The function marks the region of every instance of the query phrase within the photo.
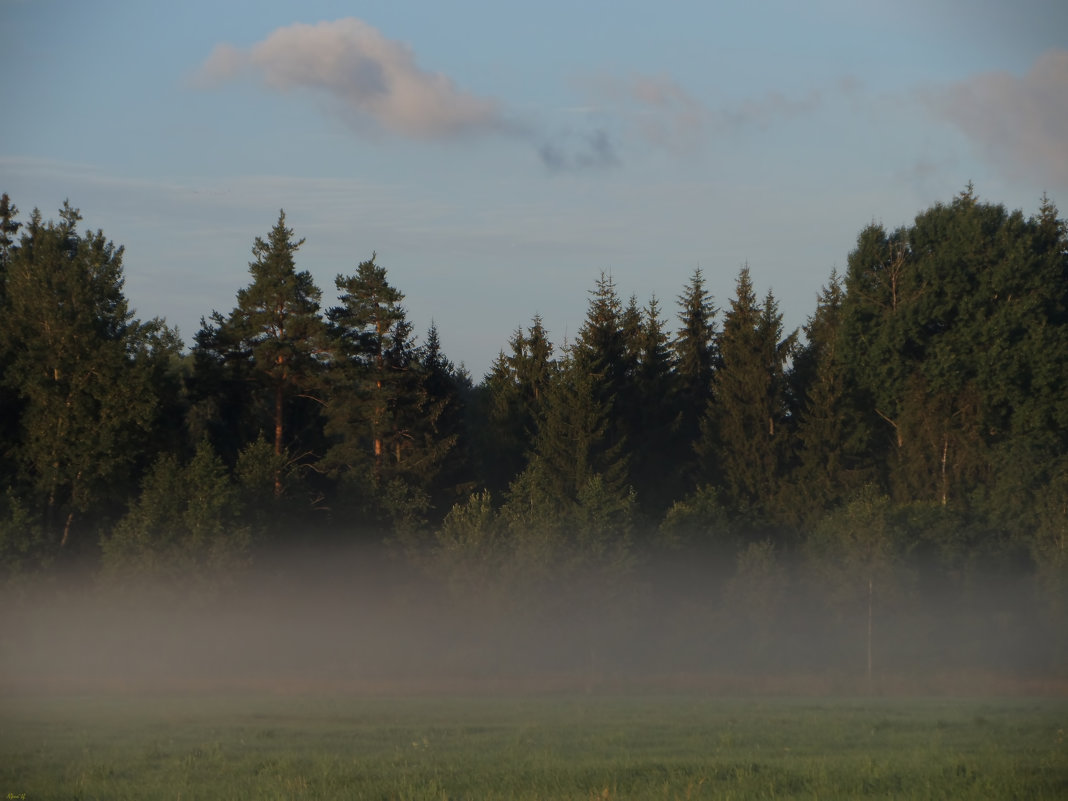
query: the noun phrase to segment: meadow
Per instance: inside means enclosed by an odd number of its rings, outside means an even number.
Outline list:
[[[721,698],[693,695],[385,696],[270,695],[260,692],[217,695],[100,694],[79,696],[9,695],[0,698],[0,797],[37,801],[41,799],[394,799],[408,801],[492,799],[863,799],[1068,799],[1068,701],[1062,699],[933,699]]]

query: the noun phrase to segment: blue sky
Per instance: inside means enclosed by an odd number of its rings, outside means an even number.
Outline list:
[[[435,320],[447,355],[481,378],[514,329],[540,313],[555,344],[573,338],[585,315],[587,294],[602,270],[611,274],[621,294],[645,303],[655,292],[675,329],[675,300],[695,268],[701,268],[719,307],[728,305],[740,266],[748,264],[759,292],[774,291],[790,329],[803,324],[833,267],[842,270],[859,231],[873,219],[894,228],[973,182],[980,197],[1034,214],[1043,192],[1068,209],[1068,5],[1059,0],[727,2],[316,2],[78,2],[71,0],[0,0],[0,67],[5,76],[0,134],[0,184],[26,216],[34,206],[51,218],[66,197],[82,210],[86,224],[126,247],[127,293],[140,318],[162,316],[190,341],[203,315],[232,309],[237,290],[247,284],[251,242],[274,226],[280,207],[304,244],[297,258],[333,303],[335,278],[376,252],[420,333]]]

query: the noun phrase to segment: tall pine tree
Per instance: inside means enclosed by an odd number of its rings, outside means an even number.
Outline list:
[[[266,239],[257,237],[252,248],[253,260],[249,264],[252,283],[237,292],[237,305],[226,319],[215,313],[212,324],[205,324],[197,339],[197,348],[224,369],[230,381],[252,381],[266,418],[260,432],[266,434],[278,459],[288,452],[303,460],[313,457],[319,445],[319,391],[323,367],[329,348],[325,325],[320,315],[321,292],[309,272],[296,270],[295,255],[305,240],[295,240],[293,230],[287,226],[283,210]],[[280,468],[274,475],[274,495],[280,496],[284,485]]]
[[[397,526],[411,527],[420,525],[429,509],[431,485],[441,471],[443,461],[457,442],[457,434],[442,429],[442,417],[450,399],[432,392],[432,376],[422,364],[402,302],[405,296],[388,282],[386,269],[375,263],[375,256],[359,265],[354,275],[336,277],[340,303],[327,312],[336,346],[326,429],[334,440],[325,460],[329,468],[346,473],[350,484],[360,489],[376,513],[384,514]]]

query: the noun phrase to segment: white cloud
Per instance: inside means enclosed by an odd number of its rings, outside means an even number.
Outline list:
[[[217,46],[201,67],[198,77],[200,85],[211,85],[232,79],[245,70],[258,74],[267,86],[278,91],[311,90],[327,94],[357,125],[371,121],[384,130],[414,138],[437,138],[489,131],[506,131],[509,127],[495,101],[460,90],[449,77],[422,69],[409,46],[385,37],[378,30],[359,19],[349,18],[309,25],[299,23],[277,29],[264,40],[244,50],[225,43]]]
[[[987,159],[1010,179],[1054,181],[1054,185],[1045,188],[1068,186],[1068,50],[1050,50],[1039,57],[1025,76],[1019,77],[1006,72],[995,72],[978,75],[940,91],[926,91],[922,96],[929,108],[952,123],[981,150]]]

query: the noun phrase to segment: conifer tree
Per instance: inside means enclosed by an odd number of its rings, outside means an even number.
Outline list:
[[[676,399],[676,377],[672,369],[671,347],[665,333],[657,299],[654,295],[644,310],[639,329],[635,381],[637,400],[631,425],[632,456],[633,462],[631,473],[634,486],[642,488],[639,498],[643,512],[651,519],[659,519],[673,500],[680,496],[681,473],[677,468],[677,436],[679,424]]]
[[[620,320],[620,326],[624,344],[624,357],[626,369],[630,375],[633,382],[636,382],[636,375],[639,369],[645,344],[644,331],[644,311],[639,305],[636,295],[631,295],[627,305],[623,310]]]
[[[837,272],[832,271],[830,282],[823,290],[817,302],[817,308],[804,327],[807,342],[797,350],[790,376],[792,400],[796,422],[797,462],[793,473],[794,501],[791,505],[795,522],[812,523],[829,509],[837,506],[871,478],[864,469],[863,424],[856,416],[850,399],[840,352],[841,317],[844,289]]]
[[[470,376],[463,367],[457,368],[443,353],[436,323],[432,320],[423,345],[418,354],[427,406],[435,423],[423,431],[424,447],[432,449],[440,442],[450,443],[447,452],[443,454],[435,475],[428,478],[432,506],[441,516],[462,498],[469,496],[476,486],[472,477],[471,446],[465,419],[466,406],[472,390]]]
[[[783,337],[781,314],[770,290],[763,304],[757,302],[747,266],[740,271],[735,296],[727,312],[718,344],[721,363],[713,381],[713,397],[702,423],[702,436],[698,443],[698,452],[704,462],[707,480],[722,484],[732,508],[755,522],[772,522],[776,517],[788,451],[786,364],[793,351],[796,332]]]
[[[159,320],[142,323],[129,311],[123,288],[122,248],[107,240],[101,231],[79,234],[80,213],[65,202],[58,222],[45,222],[36,209],[7,265],[0,331],[2,350],[8,354],[2,381],[20,404],[19,430],[11,451],[23,497],[32,499],[28,505],[40,511],[47,549],[77,549],[95,544],[90,536],[92,520],[115,510],[131,489],[132,480],[158,425],[160,363],[172,360],[177,339]]]
[[[510,352],[500,351],[480,389],[481,411],[477,428],[481,434],[479,448],[482,454],[484,479],[494,492],[502,492],[526,465],[546,391],[556,366],[553,356],[553,345],[549,340],[540,315],[535,315],[526,331],[518,327],[509,340]]]
[[[521,535],[536,531],[557,541],[574,543],[576,536],[603,544],[604,538],[628,536],[633,512],[633,493],[628,484],[628,462],[621,443],[610,436],[613,421],[610,408],[599,397],[597,375],[590,372],[569,351],[548,388],[529,463],[510,488],[503,513],[513,529]],[[590,528],[598,519],[609,528]],[[602,511],[590,518],[591,504]]]
[[[211,324],[205,324],[197,338],[197,349],[217,365],[222,365],[229,380],[254,382],[267,409],[265,427],[276,457],[292,451],[307,459],[305,452],[318,446],[318,404],[322,401],[314,395],[320,384],[323,364],[329,349],[325,325],[320,315],[320,292],[309,272],[296,270],[295,255],[305,240],[295,240],[293,230],[286,226],[285,213],[281,211],[277,222],[266,239],[256,237],[252,250],[254,259],[249,264],[252,283],[237,292],[237,305],[226,319],[214,313]],[[277,472],[274,483],[276,496],[282,493],[282,473]],[[304,441],[296,443],[286,425],[300,432]]]
[[[19,210],[11,201],[7,193],[3,193],[0,197],[0,293],[2,293],[3,277],[3,270],[10,258],[11,252],[15,245],[15,236],[22,223],[15,221]]]
[[[602,273],[590,295],[586,318],[570,351],[574,369],[585,372],[591,379],[592,400],[607,422],[598,449],[617,453],[623,462],[630,464],[630,453],[636,425],[635,414],[639,401],[635,377],[640,347],[640,314],[635,303],[631,302],[631,313],[627,315],[620,301],[612,277]]]
[[[697,483],[697,464],[694,447],[700,436],[701,421],[706,412],[712,389],[712,380],[717,362],[715,318],[717,313],[712,297],[705,287],[702,270],[696,269],[684,291],[678,298],[680,327],[672,343],[677,389],[675,399],[678,411],[678,422],[676,454],[676,472],[684,490],[693,490]]]
[[[624,311],[611,276],[602,273],[590,295],[586,317],[572,348],[572,355],[588,372],[597,377],[603,398],[610,399],[626,391],[633,368],[634,348],[630,344],[624,326]],[[640,319],[631,314],[632,325]],[[636,333],[634,325],[631,334]]]
[[[16,221],[18,210],[5,192],[0,198],[0,310],[4,309],[7,283],[6,274],[8,265],[16,246],[15,235],[22,224]],[[22,405],[12,389],[0,379],[0,442],[9,443],[15,440]],[[14,466],[8,446],[0,446],[0,482],[10,486],[14,478]],[[0,375],[6,374],[10,368],[12,355],[0,337]]]
[[[329,468],[345,472],[370,498],[370,503],[397,523],[403,519],[406,525],[419,525],[431,502],[428,492],[457,439],[457,433],[442,430],[442,418],[450,399],[433,393],[433,377],[421,361],[402,302],[405,296],[388,282],[386,270],[375,263],[375,256],[359,265],[352,276],[337,276],[340,305],[329,309],[328,316],[337,346],[328,407],[327,432],[335,439],[325,460]],[[435,346],[429,357],[440,369],[444,364]]]
[[[406,394],[407,374],[413,360],[414,350],[411,331],[402,302],[404,295],[386,281],[386,270],[376,264],[374,253],[370,259],[358,265],[356,273],[350,276],[338,275],[336,281],[341,304],[327,311],[338,350],[336,378],[340,378],[341,388],[335,380],[331,409],[331,428],[336,431],[340,423],[345,432],[342,445],[346,452],[343,461],[350,465],[362,463],[369,458],[376,481],[388,468],[392,443],[395,458],[400,441],[392,442],[394,434],[391,417]],[[362,433],[354,437],[353,425],[358,425]],[[331,450],[335,461],[339,454],[338,445]]]

